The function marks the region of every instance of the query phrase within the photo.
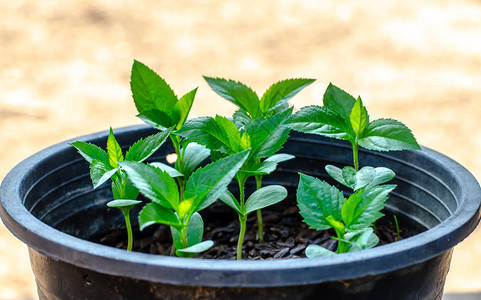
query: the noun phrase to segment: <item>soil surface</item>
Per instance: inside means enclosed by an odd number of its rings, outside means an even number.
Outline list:
[[[221,76],[245,82],[261,95],[272,82],[291,77],[310,77],[318,80],[293,99],[296,108],[311,104],[320,104],[323,90],[331,82],[362,98],[372,118],[388,117],[401,120],[411,128],[420,143],[454,158],[481,179],[481,130],[481,0],[371,1],[366,6],[366,1],[273,1],[230,1],[226,0],[176,1],[44,0],[38,1],[0,0],[0,158],[0,179],[22,159],[48,146],[84,134],[139,123],[129,89],[130,69],[134,58],[144,62],[162,75],[180,96],[199,86],[191,116],[231,115],[235,107],[213,93],[200,76]],[[26,247],[0,224],[0,300],[37,298]],[[481,231],[479,229],[455,249],[446,285],[446,292],[465,292],[481,290]]]
[[[243,247],[243,259],[285,259],[305,257],[305,248],[312,244],[320,245],[335,252],[337,247],[337,241],[330,238],[336,234],[331,230],[318,231],[309,229],[308,225],[302,222],[302,218],[296,205],[279,210],[263,210],[264,234],[264,243],[258,243],[257,228],[257,216],[253,213],[247,218],[247,227]],[[205,231],[204,240],[214,240],[214,246],[207,251],[196,255],[197,258],[214,259],[236,259],[236,250],[239,231],[239,222],[236,215],[224,212],[226,208],[220,213],[211,213],[205,223]],[[134,227],[135,232],[133,251],[170,256],[172,244],[169,226],[156,225],[145,232],[138,232],[138,226]],[[378,246],[394,242],[398,239],[396,228],[392,216],[383,216],[376,224],[376,233],[380,240]],[[125,227],[113,231],[91,240],[95,242],[110,246],[125,249],[127,244]],[[400,225],[400,239],[410,237],[418,231]]]

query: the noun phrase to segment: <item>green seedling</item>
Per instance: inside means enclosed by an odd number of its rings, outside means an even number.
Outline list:
[[[170,132],[169,136],[173,144],[176,155],[174,170],[169,166],[159,162],[156,166],[166,171],[176,178],[182,196],[185,189],[186,182],[192,173],[210,154],[209,150],[202,146],[193,144],[174,133],[183,126],[187,119],[193,103],[197,88],[194,89],[179,99],[164,79],[144,64],[135,60],[132,67],[131,78],[131,89],[135,105],[139,114],[137,116],[147,124],[163,132],[168,131]]]
[[[141,230],[153,224],[159,223],[170,226],[173,239],[173,248],[178,256],[185,257],[192,257],[197,253],[205,251],[213,245],[212,240],[202,242],[204,229],[203,220],[198,212],[215,202],[227,189],[228,185],[246,160],[249,154],[248,150],[221,159],[193,172],[186,182],[184,193],[180,193],[180,188],[174,179],[166,172],[154,166],[135,162],[121,162],[122,169],[126,172],[133,183],[145,197],[151,200],[141,211],[139,215],[139,225]]]
[[[124,158],[122,150],[114,135],[111,128],[107,142],[106,151],[93,144],[80,141],[71,143],[78,151],[90,164],[90,175],[94,189],[97,188],[110,179],[112,181],[111,188],[114,200],[106,204],[110,207],[117,207],[124,213],[128,235],[128,251],[132,250],[133,241],[132,230],[130,223],[129,211],[139,202],[135,201],[139,195],[139,191],[133,184],[119,164],[120,162],[125,161],[143,162],[158,150],[165,141],[171,131],[163,132],[141,139],[132,145],[126,153]]]
[[[360,97],[356,99],[336,86],[330,84],[325,92],[323,100],[324,106],[311,106],[303,108],[286,121],[287,126],[295,130],[349,141],[352,146],[354,167],[347,166],[342,169],[330,165],[326,166],[326,171],[332,178],[353,191],[352,195],[345,199],[343,193],[328,183],[307,175],[301,174],[297,194],[298,205],[305,222],[312,228],[319,230],[333,228],[336,233],[335,238],[338,242],[337,253],[349,252],[374,247],[379,241],[373,230],[374,223],[384,215],[380,212],[384,208],[389,193],[394,189],[396,185],[383,184],[394,178],[394,172],[387,168],[380,167],[376,168],[367,166],[360,169],[358,155],[359,147],[380,151],[417,150],[421,149],[411,132],[405,125],[398,121],[390,119],[380,119],[370,122],[368,113]],[[332,252],[317,245],[310,245],[306,250],[306,256],[311,257],[332,255]]]
[[[294,130],[306,133],[320,135],[349,141],[352,146],[354,166],[355,170],[359,170],[358,155],[359,146],[370,150],[385,151],[410,150],[422,150],[410,130],[402,123],[396,120],[390,119],[378,119],[373,121],[369,121],[369,116],[360,97],[356,98],[330,83],[323,97],[323,102],[324,106],[309,106],[303,108],[286,121],[287,126]]]
[[[251,88],[240,82],[219,78],[205,77],[204,78],[212,89],[220,96],[236,105],[239,109],[233,114],[233,120],[238,128],[245,126],[254,120],[264,118],[282,113],[289,109],[288,101],[308,85],[315,81],[315,79],[302,79],[304,78],[282,80],[270,86],[260,98]],[[262,214],[261,209],[257,210],[258,228],[258,239],[259,243],[263,243],[263,227]],[[255,175],[256,185],[257,190],[261,189],[263,175]],[[256,163],[260,164],[262,159],[258,158]]]
[[[280,81],[270,86],[262,96],[261,98],[250,88],[240,82],[219,78],[205,77],[204,78],[212,89],[220,96],[236,105],[239,109],[237,112],[238,114],[236,119],[241,120],[240,116],[242,115],[249,119],[254,120],[274,115],[285,111],[289,108],[288,101],[306,87],[316,80],[314,79],[288,79]]]
[[[214,118],[208,117],[199,118],[188,121],[177,133],[185,138],[206,146],[211,152],[211,156],[214,161],[224,157],[250,149],[250,153],[245,162],[236,174],[235,178],[239,187],[239,196],[238,200],[229,192],[224,193],[220,199],[235,210],[238,214],[241,227],[238,241],[237,258],[242,259],[242,248],[246,226],[247,215],[253,211],[272,205],[284,199],[288,193],[280,186],[270,186],[261,188],[254,193],[246,200],[245,191],[245,183],[249,177],[268,174],[272,173],[280,162],[294,158],[290,154],[274,154],[281,149],[288,137],[289,129],[282,125],[285,119],[292,114],[290,109],[282,113],[268,117],[264,117],[251,121],[239,129],[234,122],[218,115]]]
[[[239,181],[238,180],[240,193],[239,200],[231,193],[227,190],[219,199],[236,211],[238,215],[240,223],[240,230],[237,247],[237,258],[238,260],[242,259],[242,249],[246,228],[246,224],[247,218],[250,213],[277,203],[283,200],[287,195],[287,190],[283,187],[279,185],[271,185],[260,188],[250,195],[247,200],[245,200],[244,187],[245,182]]]
[[[130,221],[130,212],[134,207],[136,205],[142,203],[142,201],[136,200],[122,199],[118,199],[120,200],[114,200],[107,203],[108,208],[109,207],[113,207],[117,208],[121,210],[124,216],[127,231],[128,235],[128,243],[127,250],[131,252],[133,245],[133,238],[132,227]]]
[[[297,194],[298,205],[305,222],[312,228],[318,230],[334,229],[338,242],[337,253],[350,252],[374,247],[379,241],[372,228],[374,222],[384,215],[380,212],[384,207],[389,193],[394,189],[396,185],[379,185],[394,178],[394,173],[389,170],[392,176],[383,176],[383,181],[377,180],[375,168],[365,167],[356,173],[350,173],[345,179],[352,182],[356,181],[356,189],[353,194],[346,199],[341,191],[326,182],[301,173]],[[318,256],[312,253],[326,254],[328,250],[316,245],[310,245],[306,251],[308,257]],[[373,170],[369,175],[364,175],[358,182],[355,178],[358,173],[364,172],[365,168]],[[350,171],[348,166],[341,171]],[[389,169],[383,168],[383,172]]]

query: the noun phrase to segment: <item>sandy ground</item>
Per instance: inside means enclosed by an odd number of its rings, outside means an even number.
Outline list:
[[[309,104],[320,104],[322,93],[330,81],[355,95],[361,95],[373,118],[390,117],[402,120],[413,130],[420,143],[448,155],[467,167],[481,180],[481,157],[477,151],[481,145],[481,118],[481,0],[427,1],[352,1],[342,4],[338,1],[223,1],[215,0],[181,1],[40,1],[0,0],[0,180],[16,164],[26,157],[52,144],[87,133],[138,123],[129,90],[129,72],[134,58],[154,68],[168,81],[178,94],[184,94],[199,85],[193,116],[221,114],[228,115],[233,112],[233,106],[214,95],[203,81],[201,75],[220,76],[242,81],[261,93],[272,83],[281,79],[295,77],[310,77],[319,79],[299,95],[294,104],[299,107]],[[37,298],[25,246],[10,234],[2,223],[0,231],[0,299],[20,299]],[[446,292],[481,291],[481,268],[475,265],[481,253],[481,231],[478,230],[456,249],[446,287]]]

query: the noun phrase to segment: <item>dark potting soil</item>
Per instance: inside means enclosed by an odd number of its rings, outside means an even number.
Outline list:
[[[332,251],[337,248],[337,241],[329,237],[336,235],[332,230],[318,231],[310,229],[302,220],[296,205],[278,210],[263,210],[264,234],[264,243],[257,243],[257,217],[255,213],[251,214],[247,221],[247,228],[243,248],[243,259],[280,259],[305,257],[305,248],[311,244],[320,245]],[[197,254],[197,258],[218,259],[235,259],[239,227],[239,222],[236,215],[226,211],[221,211],[217,213],[208,213],[204,216],[205,228],[204,240],[214,240],[214,246],[205,252]],[[138,232],[138,226],[134,225],[134,244],[133,251],[164,255],[170,255],[172,243],[169,226],[159,225],[152,226],[142,232]],[[393,215],[387,214],[376,222],[376,233],[380,240],[380,245],[391,243],[398,239]],[[125,228],[117,228],[97,238],[92,238],[92,241],[114,247],[125,249],[127,244]],[[400,219],[400,238],[407,238],[419,232],[406,226]]]

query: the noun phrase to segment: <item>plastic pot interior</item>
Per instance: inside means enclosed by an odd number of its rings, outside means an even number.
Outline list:
[[[34,250],[53,259],[58,260],[102,273],[121,276],[125,274],[132,278],[176,285],[241,287],[275,287],[281,283],[288,286],[314,284],[330,280],[355,278],[384,273],[431,259],[449,250],[469,235],[475,229],[480,217],[480,188],[474,177],[464,168],[452,160],[432,150],[380,153],[360,149],[360,165],[383,166],[391,168],[397,175],[394,181],[398,186],[388,201],[387,209],[409,223],[421,233],[398,242],[359,252],[334,256],[329,258],[250,261],[188,259],[140,253],[134,253],[86,241],[91,235],[123,222],[122,217],[117,210],[110,210],[104,204],[111,199],[110,188],[107,184],[93,191],[89,175],[88,165],[73,147],[64,142],[46,149],[27,159],[14,168],[6,177],[1,188],[1,216],[6,226],[21,240]],[[297,159],[281,164],[276,174],[266,177],[265,184],[273,183],[285,185],[293,194],[298,181],[298,172],[329,180],[324,170],[326,164],[342,166],[351,164],[352,153],[349,145],[340,141],[292,132],[289,140],[281,151],[295,155]],[[145,126],[132,126],[115,130],[115,135],[125,151],[134,141],[155,131]],[[109,133],[105,131],[75,139],[91,142],[104,148]],[[174,150],[168,143],[160,149],[152,160],[165,161],[165,156]]]

